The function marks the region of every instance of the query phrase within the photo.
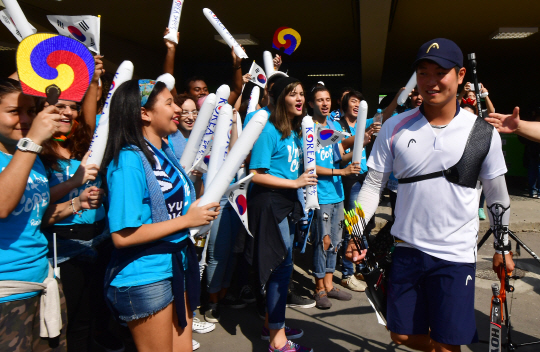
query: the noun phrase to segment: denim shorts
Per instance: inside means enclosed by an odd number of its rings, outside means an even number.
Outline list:
[[[167,279],[153,283],[139,286],[121,287],[110,286],[107,293],[107,298],[116,312],[118,317],[123,321],[128,322],[147,317],[154,314],[167,307],[174,299],[172,291],[172,279]]]

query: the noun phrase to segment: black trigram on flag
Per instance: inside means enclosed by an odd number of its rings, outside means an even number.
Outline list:
[[[259,67],[258,69],[257,67],[255,70],[255,73],[259,73],[260,71]]]
[[[95,46],[95,42],[94,42],[93,38],[90,38],[90,44],[88,45],[93,46]]]
[[[84,20],[78,23],[78,24],[84,31],[88,31],[89,27]]]
[[[63,29],[64,29],[64,25],[63,22],[62,22],[59,20],[57,20],[57,23],[58,27],[62,28]]]

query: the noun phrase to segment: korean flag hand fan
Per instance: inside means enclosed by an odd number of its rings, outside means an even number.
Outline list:
[[[51,105],[55,105],[59,99],[80,102],[83,98],[91,82],[95,68],[94,57],[85,45],[74,39],[61,35],[45,33],[39,33],[27,37],[19,44],[16,56],[18,74],[24,94],[47,98],[47,102]]]

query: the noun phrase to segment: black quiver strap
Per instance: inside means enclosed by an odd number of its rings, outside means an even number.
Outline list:
[[[398,180],[399,184],[418,182],[424,180],[440,177],[444,177],[450,182],[463,186],[471,188],[475,188],[481,170],[482,164],[490,149],[493,132],[493,127],[483,119],[477,117],[468,138],[466,144],[463,154],[458,162],[453,166],[445,170],[423,175],[406,178],[402,178]]]

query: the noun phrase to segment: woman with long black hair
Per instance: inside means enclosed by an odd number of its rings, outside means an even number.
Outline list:
[[[189,228],[204,225],[215,219],[219,213],[219,203],[213,203],[198,208],[193,186],[177,159],[163,138],[177,131],[177,117],[180,108],[173,102],[173,97],[164,83],[148,80],[130,80],[119,87],[113,96],[110,114],[110,131],[104,163],[108,164],[107,179],[110,209],[108,214],[109,224],[115,249],[106,277],[106,289],[107,299],[115,315],[126,323],[131,331],[138,351],[192,351],[192,311],[198,304],[200,292],[200,282],[197,258],[189,234]]]
[[[269,351],[304,352],[313,350],[289,341],[303,336],[303,330],[291,329],[285,326],[285,313],[288,287],[293,267],[292,252],[295,224],[304,215],[297,194],[297,188],[317,184],[316,175],[310,175],[307,171],[302,174],[300,168],[301,141],[299,136],[301,121],[306,112],[303,86],[296,78],[284,77],[275,82],[270,91],[276,102],[275,110],[271,114],[263,131],[253,147],[250,164],[250,172],[256,173],[252,180],[254,184],[249,200],[248,209],[250,229],[255,238],[255,266],[258,267],[260,283],[266,291],[267,311],[265,325],[261,337],[270,340]]]

